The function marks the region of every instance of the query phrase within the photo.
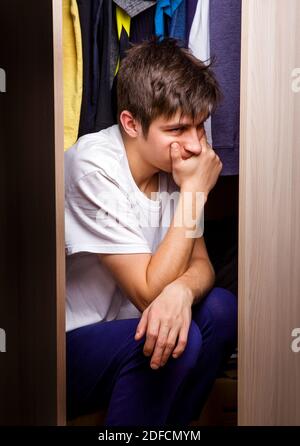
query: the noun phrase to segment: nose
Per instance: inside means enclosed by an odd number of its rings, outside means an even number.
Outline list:
[[[184,141],[183,142],[183,146],[186,151],[190,152],[191,155],[199,155],[201,152],[201,146],[199,136],[196,128],[192,128],[189,132],[186,132]]]

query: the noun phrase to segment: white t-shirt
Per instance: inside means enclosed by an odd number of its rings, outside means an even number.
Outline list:
[[[83,136],[65,154],[65,207],[67,307],[66,319],[67,331],[96,322],[138,317],[141,313],[118,286],[112,275],[99,259],[96,253],[154,253],[167,231],[173,217],[179,194],[179,190],[171,175],[162,171],[159,172],[159,194],[153,199],[148,198],[137,186],[131,174],[123,141],[118,124],[101,131]]]

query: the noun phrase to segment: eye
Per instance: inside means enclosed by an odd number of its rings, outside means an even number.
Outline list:
[[[181,128],[173,128],[175,129],[170,129],[171,132],[176,132],[184,130]]]

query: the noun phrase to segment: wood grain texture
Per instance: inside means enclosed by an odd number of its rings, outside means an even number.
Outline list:
[[[1,197],[5,192],[5,210],[1,215],[1,257],[0,280],[1,289],[0,310],[0,326],[7,332],[7,353],[1,354],[0,381],[0,425],[51,425],[64,424],[65,411],[64,368],[64,273],[63,210],[63,136],[61,49],[61,21],[60,14],[61,0],[26,0],[2,0],[0,4],[1,65],[7,72],[7,92],[1,96],[0,118],[1,126],[1,174]]]
[[[63,54],[62,31],[62,0],[52,0],[53,20],[53,57],[54,79],[54,114],[55,150],[55,187],[56,209],[56,304],[57,324],[56,328],[57,344],[57,425],[66,425],[66,374],[65,331],[65,247],[64,216],[64,154],[63,147],[64,141],[63,78]]]
[[[243,0],[241,102],[240,186],[239,199],[239,358],[238,425],[300,425],[300,354],[293,353],[290,347],[292,328],[300,326],[300,113],[300,94],[292,91],[292,70],[300,65],[300,2],[296,0]]]

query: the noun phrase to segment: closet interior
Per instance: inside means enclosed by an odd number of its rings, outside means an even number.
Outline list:
[[[5,211],[0,213],[1,262],[0,273],[0,327],[6,332],[6,352],[0,354],[0,425],[66,425],[65,382],[65,261],[64,238],[64,153],[82,133],[98,130],[114,122],[114,92],[118,62],[129,44],[155,31],[155,24],[162,32],[182,39],[188,46],[190,37],[195,37],[193,51],[206,60],[214,57],[214,66],[224,91],[223,104],[207,125],[215,148],[223,161],[224,169],[205,209],[205,236],[208,249],[217,273],[217,283],[237,292],[239,306],[238,381],[236,352],[218,378],[200,419],[194,422],[199,425],[300,425],[300,353],[294,353],[290,347],[292,330],[300,324],[300,289],[298,267],[300,261],[299,202],[300,178],[299,149],[300,93],[292,88],[294,70],[300,66],[300,4],[298,0],[224,0],[168,2],[178,6],[174,11],[156,11],[159,1],[122,1],[2,0],[0,7],[0,67],[6,73],[6,92],[0,92],[0,144],[2,151],[0,167],[0,198]],[[77,420],[77,424],[95,424],[102,415],[98,413],[91,419]],[[92,50],[91,44],[97,44],[97,51]]]
[[[99,131],[117,123],[116,110],[116,87],[119,64],[130,46],[156,36],[172,37],[177,39],[199,59],[211,65],[221,88],[223,97],[219,107],[205,123],[207,138],[222,160],[223,170],[215,188],[211,193],[205,211],[205,229],[204,234],[208,251],[216,273],[216,285],[228,289],[237,295],[238,283],[237,271],[238,235],[238,184],[239,162],[239,113],[240,91],[241,27],[241,0],[225,0],[221,2],[214,0],[138,1],[116,0],[104,2],[97,0],[63,0],[64,94],[65,151],[80,137],[85,134]],[[235,353],[216,384],[219,393],[213,410],[218,416],[203,415],[206,424],[237,424],[237,354]],[[77,423],[89,422],[82,419]]]

